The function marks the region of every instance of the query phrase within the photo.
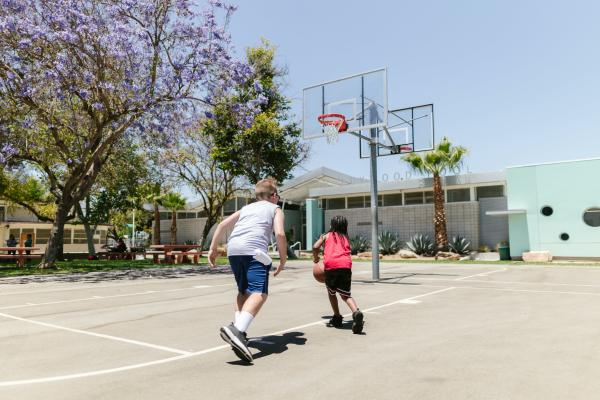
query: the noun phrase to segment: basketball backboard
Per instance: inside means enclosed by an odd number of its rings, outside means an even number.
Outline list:
[[[386,126],[377,128],[377,136],[378,140],[377,153],[378,156],[384,156],[431,150],[434,146],[434,109],[433,104],[424,105],[392,110],[389,111]],[[369,144],[367,141],[359,139],[359,150],[361,158],[370,158],[370,153]],[[365,136],[370,137],[369,131],[361,133]]]
[[[308,87],[303,90],[303,139],[312,139],[326,136],[324,130],[318,119],[322,114],[344,114],[348,127],[347,132],[358,133],[365,130],[381,128],[387,125],[388,112],[387,89],[387,70],[382,68]]]

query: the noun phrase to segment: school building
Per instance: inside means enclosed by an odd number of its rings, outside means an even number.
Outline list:
[[[501,242],[509,241],[511,257],[519,259],[524,251],[549,251],[554,257],[575,258],[600,258],[600,188],[594,180],[600,168],[600,158],[510,167],[504,171],[451,175],[443,178],[448,237],[461,236],[470,241],[473,251],[485,247],[493,249]],[[348,219],[350,236],[360,235],[371,240],[370,181],[322,167],[287,181],[280,189],[282,207],[286,216],[285,228],[290,242],[297,249],[309,249],[320,234],[327,230],[329,221],[334,215],[343,215]],[[404,242],[415,234],[427,234],[433,238],[433,198],[431,177],[379,182],[379,230],[394,232]],[[51,224],[40,221],[24,208],[0,202],[0,238],[5,242],[12,233],[21,243],[29,233],[33,235],[35,246],[44,249],[50,234]],[[198,243],[206,220],[200,202],[192,202],[177,213],[178,243]],[[65,228],[65,252],[87,252],[87,246],[83,225],[67,224]],[[251,191],[226,202],[223,212],[224,216],[230,215],[253,200]],[[167,244],[170,240],[171,211],[161,210],[161,241]],[[94,242],[97,249],[106,242],[108,226],[102,225],[95,231]]]
[[[23,207],[0,200],[0,247],[4,247],[11,234],[22,246],[28,234],[32,235],[34,247],[40,248],[40,252],[44,252],[47,245],[52,227],[52,223],[40,221],[33,213]],[[64,235],[64,252],[69,253],[88,253],[87,241],[84,229],[82,225],[72,224],[66,224]],[[99,225],[94,233],[94,244],[97,251],[101,250],[101,245],[106,244],[109,225]]]

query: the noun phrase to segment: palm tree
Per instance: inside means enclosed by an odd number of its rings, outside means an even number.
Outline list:
[[[163,196],[162,205],[170,211],[172,212],[171,235],[171,244],[176,244],[177,240],[177,222],[176,224],[177,216],[177,211],[183,209],[186,204],[186,199],[177,193],[171,192]]]
[[[160,233],[160,211],[159,207],[162,206],[164,195],[161,183],[157,182],[149,182],[142,187],[141,193],[141,197],[143,201],[147,203],[151,203],[153,207],[154,218],[154,222],[152,238],[152,244],[157,245],[161,244]]]
[[[433,150],[423,154],[411,153],[404,156],[403,160],[407,162],[414,170],[420,173],[433,176],[434,216],[435,243],[438,251],[443,250],[447,247],[448,242],[446,226],[446,219],[444,207],[444,193],[441,181],[441,175],[448,171],[454,172],[458,172],[462,164],[462,159],[467,153],[467,149],[461,146],[453,146],[445,136],[440,143]]]

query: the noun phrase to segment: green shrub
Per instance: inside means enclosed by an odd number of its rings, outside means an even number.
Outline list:
[[[361,236],[357,235],[349,239],[349,242],[352,256],[353,255],[355,255],[359,253],[367,251],[370,247],[370,242],[365,238]]]
[[[379,237],[379,241],[380,253],[384,255],[396,254],[401,248],[401,242],[396,234],[388,231],[381,233]]]
[[[407,241],[406,246],[407,248],[418,255],[433,255],[435,251],[434,250],[434,245],[428,235],[419,234],[415,234],[412,238]]]
[[[450,251],[460,255],[465,255],[470,253],[470,247],[471,243],[466,238],[459,236],[454,236],[448,244]]]

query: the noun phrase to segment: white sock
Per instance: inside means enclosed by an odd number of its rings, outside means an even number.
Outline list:
[[[248,312],[244,311],[241,311],[234,324],[235,327],[241,332],[246,332],[254,318],[254,316]]]
[[[240,311],[235,311],[234,318],[234,326],[237,322],[240,314]]]

